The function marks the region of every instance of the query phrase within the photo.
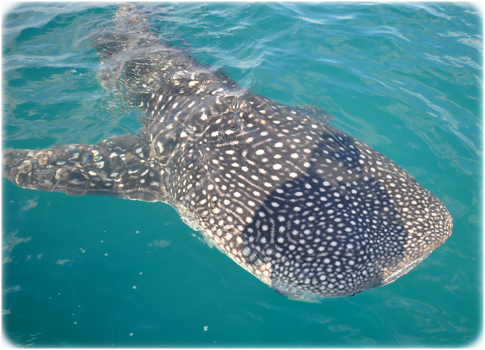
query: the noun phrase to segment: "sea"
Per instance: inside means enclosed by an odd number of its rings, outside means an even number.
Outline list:
[[[394,161],[443,202],[453,217],[453,235],[413,270],[389,285],[348,297],[322,299],[319,303],[298,302],[280,295],[205,242],[200,234],[188,228],[170,205],[88,195],[77,197],[19,188],[2,178],[2,340],[12,346],[58,347],[470,347],[481,338],[483,326],[482,158],[483,154],[483,12],[472,3],[430,3],[222,2],[138,3],[160,40],[179,47],[196,61],[215,67],[246,89],[288,106],[317,106],[332,116],[329,124],[362,141]],[[98,61],[90,40],[99,29],[113,24],[117,3],[30,2],[7,5],[2,16],[2,147],[36,149],[69,143],[94,144],[109,136],[138,131],[140,115],[97,81]]]

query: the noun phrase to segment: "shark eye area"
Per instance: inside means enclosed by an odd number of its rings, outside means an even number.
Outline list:
[[[164,143],[163,148],[163,153],[162,151],[161,155],[170,155],[173,151],[174,150],[177,143],[177,141],[171,138],[170,138]]]

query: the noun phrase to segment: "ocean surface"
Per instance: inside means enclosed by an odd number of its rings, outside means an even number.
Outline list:
[[[217,250],[208,248],[199,234],[184,225],[175,210],[163,203],[149,203],[94,196],[79,197],[21,189],[2,179],[3,336],[6,341],[19,346],[106,347],[382,347],[467,346],[481,335],[483,318],[482,291],[482,116],[483,56],[482,13],[470,4],[430,3],[425,4],[293,3],[149,3],[141,5],[162,40],[184,48],[195,60],[218,67],[241,86],[286,105],[318,105],[334,117],[330,124],[361,140],[399,164],[445,204],[454,219],[453,235],[412,271],[391,284],[350,297],[323,299],[320,304],[292,301],[276,293]],[[3,15],[2,82],[3,147],[36,149],[69,143],[96,143],[111,135],[137,131],[139,114],[102,89],[96,78],[99,65],[89,37],[101,27],[111,24],[116,4],[62,3],[25,3],[11,6]]]

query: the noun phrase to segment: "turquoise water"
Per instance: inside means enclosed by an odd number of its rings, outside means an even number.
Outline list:
[[[482,77],[482,14],[472,6],[440,3],[399,5],[342,3],[328,4],[216,4],[189,3],[185,4],[144,4],[162,39],[186,48],[197,61],[217,66],[244,87],[287,105],[320,105],[333,116],[332,125],[370,145],[403,167],[445,204],[454,219],[453,235],[414,270],[390,285],[345,298],[324,299],[320,304],[296,302],[283,298],[215,249],[210,249],[193,230],[184,225],[172,207],[161,203],[148,203],[93,196],[78,197],[21,189],[3,180],[3,336],[9,341],[20,346],[208,347],[251,346],[349,347],[372,346],[465,346],[477,339],[482,329]],[[110,24],[116,5],[25,3],[10,8],[3,18],[3,147],[38,148],[67,143],[95,143],[111,135],[137,130],[137,114],[106,94],[96,80],[98,64],[89,40],[96,28]]]

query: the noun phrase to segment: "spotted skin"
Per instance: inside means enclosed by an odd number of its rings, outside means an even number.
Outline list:
[[[3,154],[3,175],[18,187],[63,192],[72,195],[95,194],[136,200],[165,202],[174,207],[189,226],[201,232],[209,245],[216,247],[242,267],[283,295],[295,300],[314,301],[324,297],[347,296],[390,283],[410,270],[451,235],[452,218],[442,203],[423,188],[406,172],[390,160],[363,143],[304,113],[305,109],[284,106],[259,95],[250,94],[224,75],[191,59],[180,50],[161,43],[149,30],[146,19],[133,5],[121,5],[116,18],[116,26],[106,29],[92,40],[102,63],[98,78],[107,89],[121,88],[123,100],[145,113],[143,127],[135,136],[125,135],[111,137],[95,145],[65,145],[43,150],[6,150]]]

